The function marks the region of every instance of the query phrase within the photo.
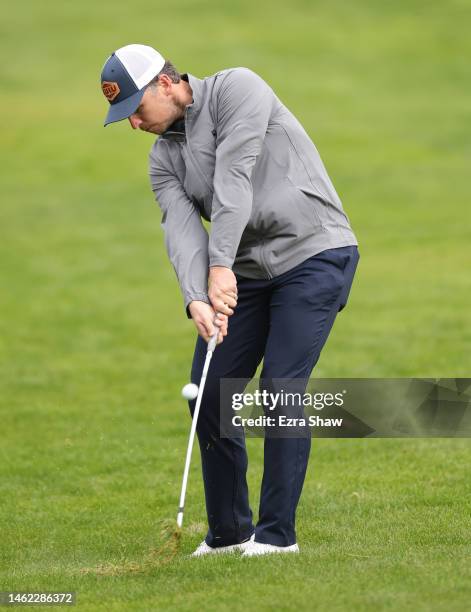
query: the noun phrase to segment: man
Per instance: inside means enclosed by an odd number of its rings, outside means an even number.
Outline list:
[[[242,550],[244,556],[298,551],[295,530],[295,515],[304,480],[310,449],[310,437],[264,438],[264,468],[258,522],[254,528],[246,481],[247,455],[243,435],[231,439],[219,436],[220,379],[251,379],[263,357],[262,379],[309,379],[338,312],[345,307],[359,257],[356,238],[315,146],[301,125],[262,78],[248,68],[231,68],[200,80],[189,73],[181,74],[153,48],[141,45],[128,45],[117,50],[106,62],[101,75],[102,89],[111,105],[104,125],[127,118],[133,128],[159,135],[150,152],[150,180],[160,207],[167,251],[181,287],[187,316],[191,317],[198,331],[190,381],[199,384],[208,340],[218,328],[218,347],[211,362],[197,429],[200,446],[209,530],[194,556]],[[212,222],[209,237],[200,217]],[[189,402],[191,415],[196,402]]]

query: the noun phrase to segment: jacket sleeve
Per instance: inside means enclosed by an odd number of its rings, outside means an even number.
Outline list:
[[[149,172],[152,188],[162,212],[161,226],[164,230],[166,250],[177,276],[184,301],[187,317],[191,318],[188,306],[191,301],[197,300],[209,303],[207,292],[208,284],[208,235],[202,223],[201,217],[197,209],[187,195],[179,179],[171,168],[166,168],[162,161],[156,154],[154,146],[149,155]]]
[[[213,186],[214,191],[212,203],[211,230],[208,249],[210,266],[222,266],[232,268],[243,232],[251,216],[253,196],[251,180],[252,171],[263,144],[271,113],[274,96],[271,89],[262,78],[247,68],[235,68],[226,75],[217,90],[213,104],[217,132],[216,149],[216,159]]]

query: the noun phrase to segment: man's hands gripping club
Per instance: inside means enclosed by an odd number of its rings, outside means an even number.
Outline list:
[[[190,313],[200,336],[207,342],[208,342],[214,331],[214,325],[219,326],[218,343],[219,345],[227,334],[228,322],[228,317],[232,315],[237,304],[237,284],[235,275],[229,268],[218,266],[209,268],[208,289],[208,295],[211,305],[201,301],[192,301],[189,306]]]

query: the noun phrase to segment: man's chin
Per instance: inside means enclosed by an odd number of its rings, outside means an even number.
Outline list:
[[[149,133],[156,135],[161,135],[162,132],[156,127],[154,126],[150,126],[147,128],[141,128],[140,127],[141,131]]]

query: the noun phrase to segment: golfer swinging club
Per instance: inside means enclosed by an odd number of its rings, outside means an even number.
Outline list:
[[[219,428],[220,379],[252,379],[263,357],[262,379],[309,379],[338,312],[345,307],[359,258],[358,243],[317,150],[302,126],[261,77],[246,67],[227,68],[201,80],[189,73],[181,74],[153,48],[135,43],[118,49],[107,59],[101,74],[102,91],[110,104],[105,125],[128,118],[132,128],[158,135],[149,155],[151,185],[160,206],[167,251],[181,287],[187,316],[193,320],[198,332],[190,380],[199,384],[209,339],[218,327],[218,346],[210,364],[197,431],[201,454],[208,524],[208,534],[192,555],[197,556],[240,550],[246,556],[299,551],[295,529],[295,515],[305,476],[311,444],[310,437],[265,437],[263,474],[258,521],[254,527],[246,480],[247,456],[244,437],[221,438]],[[212,222],[209,237],[200,217]],[[188,402],[193,415],[195,400]]]

